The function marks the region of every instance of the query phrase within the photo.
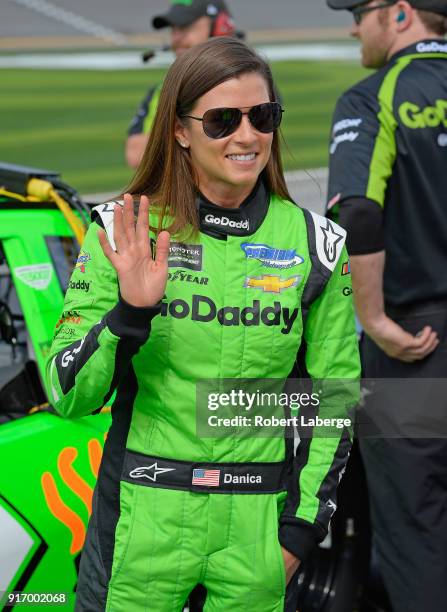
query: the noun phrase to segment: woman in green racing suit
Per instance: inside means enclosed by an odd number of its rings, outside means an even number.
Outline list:
[[[117,390],[112,409],[113,422],[107,439],[81,564],[77,596],[77,610],[179,611],[193,588],[200,583],[207,588],[205,611],[249,611],[278,612],[284,608],[286,586],[299,564],[325,536],[336,505],[335,494],[352,441],[348,419],[339,419],[326,436],[315,434],[324,410],[321,404],[301,401],[301,411],[307,404],[307,420],[280,422],[280,436],[266,431],[272,423],[254,403],[261,393],[244,393],[242,380],[285,379],[291,374],[301,347],[308,375],[317,380],[357,378],[359,367],[344,231],[333,223],[292,203],[282,172],[278,132],[283,109],[275,100],[272,76],[268,64],[242,43],[232,39],[213,39],[187,52],[174,62],[163,85],[151,139],[124,201],[97,206],[67,293],[63,310],[78,313],[59,326],[48,362],[48,390],[54,406],[64,417],[78,417],[98,411]],[[284,435],[294,425],[301,425],[301,441],[295,453],[293,438]],[[239,421],[223,418],[229,407]],[[213,389],[202,403],[200,389]],[[336,413],[346,417],[344,404]]]

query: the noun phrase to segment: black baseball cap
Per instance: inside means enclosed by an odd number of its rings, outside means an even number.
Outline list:
[[[152,21],[152,25],[156,29],[175,26],[180,27],[189,25],[198,19],[205,16],[215,17],[219,12],[225,12],[231,14],[223,0],[172,0],[172,5],[168,12],[163,15],[155,16]]]
[[[413,8],[441,14],[447,16],[447,0],[407,0]],[[358,6],[367,4],[372,0],[326,0],[329,7],[336,10],[350,10]],[[398,0],[389,0],[390,5],[394,4]]]

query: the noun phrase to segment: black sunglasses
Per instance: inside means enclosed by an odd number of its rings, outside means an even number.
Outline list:
[[[272,133],[279,127],[284,110],[278,102],[269,102],[253,106],[248,112],[243,112],[238,108],[218,108],[207,110],[201,118],[190,115],[182,115],[182,117],[186,117],[202,122],[203,129],[205,133],[209,138],[216,139],[224,138],[230,135],[236,131],[241,123],[243,115],[247,115],[252,126],[257,130],[263,133]]]
[[[351,9],[354,20],[357,25],[361,25],[360,24],[364,15],[365,14],[371,12],[375,10],[389,7],[395,4],[395,0],[391,0],[380,4],[372,6],[361,6]]]

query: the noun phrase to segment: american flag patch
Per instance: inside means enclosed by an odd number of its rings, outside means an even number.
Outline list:
[[[220,470],[194,469],[193,471],[192,484],[202,486],[219,486],[220,476]]]

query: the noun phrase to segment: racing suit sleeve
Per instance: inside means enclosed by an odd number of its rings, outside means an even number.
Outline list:
[[[328,194],[328,210],[332,210],[340,202],[348,198],[367,198],[374,201],[383,208],[388,180],[391,175],[396,155],[395,132],[397,124],[393,114],[392,103],[383,92],[370,91],[361,83],[341,96],[334,111],[330,148]]]
[[[366,198],[349,198],[340,202],[338,219],[335,219],[347,232],[346,246],[350,255],[363,255],[382,251],[385,247],[383,211],[381,207],[375,202]],[[329,211],[328,217],[333,218]]]
[[[330,520],[336,508],[336,490],[345,468],[352,443],[352,419],[348,411],[356,405],[359,397],[360,360],[352,299],[352,292],[347,251],[343,245],[345,233],[335,224],[324,222],[319,216],[312,213],[315,225],[330,235],[337,251],[337,262],[329,261],[324,252],[319,258],[318,231],[317,244],[310,244],[309,254],[314,263],[303,295],[304,343],[306,369],[318,398],[316,404],[300,410],[299,417],[309,422],[312,417],[338,419],[336,426],[298,427],[300,441],[295,457],[285,506],[280,519],[279,539],[283,546],[301,560],[305,559],[317,543],[323,540],[327,533]]]
[[[155,86],[150,88],[144,98],[141,102],[134,117],[133,117],[128,129],[128,136],[150,132],[151,126],[156,109],[152,108],[157,105],[159,94],[159,87]]]
[[[94,221],[88,230],[75,268],[70,279],[61,317],[57,325],[47,364],[46,384],[50,402],[61,415],[72,418],[84,416],[100,410],[107,402],[123,377],[127,373],[132,358],[149,337],[151,320],[159,312],[159,308],[136,308],[123,301],[120,296],[117,276],[115,270],[103,253],[97,234],[100,226]]]

